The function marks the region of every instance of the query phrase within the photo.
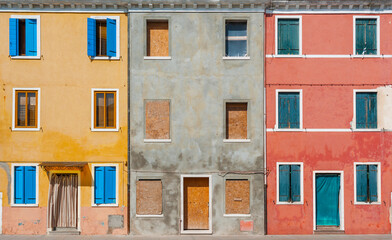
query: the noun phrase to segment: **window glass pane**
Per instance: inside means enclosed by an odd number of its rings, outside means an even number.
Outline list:
[[[106,126],[109,127],[115,127],[115,94],[113,93],[107,93],[106,96],[106,116],[107,122]]]
[[[247,23],[245,22],[227,22],[226,25],[226,36],[247,36]]]
[[[95,114],[96,119],[95,121],[96,127],[105,127],[104,122],[104,116],[105,100],[104,93],[96,93],[96,116]]]
[[[36,126],[36,93],[31,93],[31,92],[27,94],[28,100],[27,98],[28,102],[27,107],[28,107],[27,112],[27,126]]]
[[[106,56],[107,54],[106,48],[107,46],[107,42],[106,44],[107,38],[107,31],[106,26],[107,28],[106,21],[107,20],[97,20],[96,23],[96,42],[97,40],[96,49],[97,56]]]
[[[19,19],[19,55],[25,55],[26,51],[26,30],[25,19]]]
[[[232,57],[237,57],[246,56],[247,52],[247,40],[226,40],[226,55]]]
[[[26,93],[24,92],[18,92],[17,95],[17,126],[25,126],[26,124]]]

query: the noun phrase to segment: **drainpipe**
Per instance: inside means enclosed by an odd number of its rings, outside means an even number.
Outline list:
[[[267,141],[266,134],[266,83],[265,85],[266,79],[266,59],[265,55],[266,47],[265,37],[266,21],[265,22],[266,16],[266,12],[264,8],[263,17],[263,38],[262,36],[264,48],[263,51],[263,59],[264,63],[263,72],[263,121],[263,146],[264,168],[264,224],[264,234],[267,235],[267,177],[266,173],[267,165],[266,146],[267,144],[266,139]]]
[[[128,28],[127,37],[127,68],[128,68],[127,75],[127,158],[128,162],[127,167],[128,171],[127,186],[127,196],[128,202],[127,200],[128,208],[127,212],[128,224],[127,223],[128,230],[128,234],[130,234],[131,225],[130,216],[131,211],[130,200],[130,190],[131,166],[130,168],[131,163],[130,150],[131,150],[130,141],[130,91],[130,78],[131,78],[130,74],[131,70],[130,51],[130,13],[127,8],[127,30]]]

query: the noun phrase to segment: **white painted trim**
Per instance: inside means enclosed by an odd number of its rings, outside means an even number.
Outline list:
[[[0,235],[2,235],[2,209],[3,203],[2,205],[3,194],[4,193],[0,192]]]
[[[339,205],[340,225],[340,230],[344,230],[344,171],[330,170],[332,171],[326,170],[324,171],[313,171],[313,230],[316,230],[316,181],[316,174],[321,173],[336,173],[340,174],[340,184],[339,201]]]
[[[226,143],[250,143],[251,141],[251,139],[223,139],[223,142]]]
[[[381,203],[381,163],[379,162],[354,162],[354,172],[353,170],[354,176],[354,204],[357,205],[380,205]],[[359,165],[377,165],[377,194],[378,198],[377,202],[368,203],[366,202],[357,202],[357,198],[356,194],[357,192],[356,185],[357,187],[356,180],[356,166]]]
[[[312,54],[306,55],[308,54],[298,55],[283,55],[265,54],[266,58],[312,58],[341,58],[354,59],[373,58],[392,58],[392,55],[382,55],[384,54],[378,55],[365,55],[337,54]]]
[[[276,93],[275,106],[276,114],[274,130],[277,131],[302,131],[303,129],[303,96],[302,89],[276,89]],[[300,97],[300,101],[299,105],[300,109],[299,115],[300,113],[300,124],[299,128],[296,129],[292,128],[279,128],[279,118],[278,120],[279,114],[278,97],[280,92],[298,92]]]
[[[207,13],[235,13],[263,13],[266,11],[263,9],[213,9],[202,8],[192,9],[149,9],[143,8],[145,9],[129,9],[128,12],[135,13],[135,12],[140,13]]]
[[[11,59],[40,59],[41,57],[41,53],[40,48],[41,44],[40,31],[40,15],[11,15],[10,18],[23,19],[36,19],[37,21],[37,56],[12,56]]]
[[[144,143],[170,143],[173,141],[170,139],[144,139]]]
[[[284,10],[278,9],[280,10],[266,10],[267,15],[268,14],[391,14],[392,10],[369,10],[365,9],[363,10],[355,9],[357,10],[347,9],[320,9],[314,10],[316,9],[302,10]]]
[[[170,56],[144,56],[144,60],[170,60],[173,58]]]
[[[91,131],[98,132],[114,132],[119,131],[119,89],[99,88],[92,88],[91,91]],[[94,98],[94,92],[97,91],[112,91],[116,92],[116,128],[94,128],[94,115],[95,111],[94,106],[95,99]]]
[[[362,55],[357,55],[356,52],[356,20],[359,19],[376,19],[377,21],[377,52],[376,56],[379,55],[380,55],[380,17],[378,16],[353,16],[353,55],[355,56],[362,57]]]
[[[81,174],[80,170],[50,170],[49,173],[49,183],[50,185],[50,180],[52,176],[52,174],[57,173],[62,174],[60,173],[69,174],[77,174],[78,178],[78,208],[77,225],[77,229],[80,233],[81,229],[81,223],[80,225],[81,219],[81,194],[82,196],[81,187]],[[54,229],[49,228],[48,223],[49,225],[49,221],[47,221],[47,233],[48,233]],[[48,202],[49,200],[50,193],[48,190]],[[49,211],[47,211],[47,219],[48,217]]]
[[[109,164],[91,164],[92,174],[91,173],[92,178],[91,193],[91,206],[96,207],[118,207],[119,193],[119,183],[120,185],[119,178],[119,164],[113,164],[107,163]],[[112,204],[95,204],[94,201],[95,194],[94,190],[95,184],[95,167],[115,167],[116,169],[116,203]]]
[[[136,214],[136,218],[162,218],[165,216],[163,214],[159,215],[140,215]]]
[[[41,103],[40,94],[40,88],[13,88],[12,110],[12,131],[39,131],[40,129],[40,101]],[[16,91],[37,91],[37,115],[37,127],[35,128],[22,128],[16,127],[15,123],[16,119],[15,118],[16,111],[15,107],[16,109],[15,103],[16,105]]]
[[[9,8],[5,9],[0,9],[0,12],[6,12],[25,13],[30,13],[28,14],[35,13],[112,13],[125,13],[128,11],[126,10],[97,10],[87,9],[83,10],[77,9],[73,10],[69,9],[28,9],[12,8]]]
[[[107,18],[116,20],[116,57],[102,56],[91,57],[92,60],[119,60],[120,58],[120,16],[90,16],[90,18],[98,20],[106,20]]]
[[[372,129],[368,128],[370,129],[364,128],[366,129],[361,128],[359,129],[356,128],[356,93],[361,92],[376,92],[377,94],[377,89],[354,89],[353,92],[353,116],[352,127],[352,131],[367,132],[381,131],[380,127],[379,129],[378,118],[377,121],[377,128]]]
[[[348,129],[340,128],[342,129],[338,128],[334,129],[335,128],[319,128],[321,129],[311,128],[295,129],[289,130],[279,129],[269,128],[265,130],[268,132],[375,132],[392,131],[389,129],[355,129],[346,128]]]
[[[250,60],[250,57],[249,56],[239,57],[231,57],[225,56],[221,58],[224,60]]]
[[[302,54],[302,16],[296,15],[298,16],[293,15],[287,16],[276,15],[278,16],[275,16],[275,55],[280,56],[287,56],[291,57],[296,56],[301,56]],[[299,21],[299,54],[297,55],[292,55],[278,54],[278,23],[279,19],[298,19]]]
[[[279,205],[302,205],[304,202],[304,187],[303,171],[304,173],[303,166],[303,162],[277,162],[276,165],[277,183],[276,190],[276,204]],[[280,181],[279,174],[279,166],[281,165],[300,165],[300,172],[301,170],[300,177],[300,187],[301,187],[300,191],[301,197],[300,202],[281,202],[279,199],[279,179]]]
[[[227,217],[243,218],[246,218],[251,217],[251,214],[225,214],[222,216]]]
[[[39,170],[38,163],[12,163],[11,166],[11,204],[9,204],[13,207],[38,207],[39,205],[39,185],[40,187],[39,178]],[[36,168],[36,203],[34,204],[16,204],[14,203],[15,199],[14,198],[14,180],[15,182],[14,175],[14,168],[17,166],[35,166]]]
[[[210,175],[196,174],[182,174],[181,177],[181,185],[180,183],[181,191],[181,226],[180,233],[183,234],[212,234],[212,195],[213,191],[212,182],[212,176]],[[184,230],[184,178],[208,178],[209,180],[209,229],[207,230]]]

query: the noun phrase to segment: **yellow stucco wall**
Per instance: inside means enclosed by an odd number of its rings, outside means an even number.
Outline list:
[[[127,14],[115,14],[27,13],[0,13],[0,31],[5,34],[0,34],[0,110],[0,162],[5,162],[11,170],[11,163],[37,163],[47,161],[64,161],[89,162],[89,166],[82,172],[81,206],[91,206],[91,163],[114,163],[119,164],[119,206],[127,206],[126,192],[127,178],[126,165],[127,155]],[[120,16],[120,60],[95,60],[91,61],[87,55],[87,19],[91,16]],[[40,26],[41,60],[30,60],[10,59],[9,54],[9,19],[13,15],[40,15]],[[17,132],[11,131],[12,121],[12,98],[13,88],[40,88],[41,94],[40,131]],[[113,132],[91,132],[91,88],[112,88],[119,89],[119,131]],[[44,208],[47,204],[49,180],[46,172],[40,169],[39,206]],[[0,164],[0,192],[3,192],[3,206],[9,206],[7,191],[8,175]]]

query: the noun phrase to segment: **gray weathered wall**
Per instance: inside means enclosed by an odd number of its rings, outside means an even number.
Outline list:
[[[181,189],[180,184],[181,174],[211,174],[212,181],[212,232],[217,235],[240,234],[240,220],[254,220],[254,231],[242,234],[264,234],[264,176],[259,173],[241,173],[240,177],[248,177],[251,183],[251,216],[242,218],[234,217],[223,217],[225,210],[224,204],[225,198],[224,179],[238,175],[230,174],[222,176],[217,172],[236,171],[257,171],[263,169],[263,28],[263,13],[192,13],[188,12],[178,13],[139,13],[131,12],[130,17],[130,172],[130,233],[136,235],[179,234],[180,230]],[[144,99],[171,99],[171,143],[144,143]],[[136,182],[137,178],[161,178],[163,185],[163,218],[144,218],[136,217]],[[249,143],[223,143],[225,122],[224,103],[230,100],[241,100],[248,101],[248,133]],[[146,45],[146,20],[158,18],[169,19],[170,53],[172,60],[144,60]],[[248,47],[249,60],[223,60],[224,52],[225,19],[248,19]]]

